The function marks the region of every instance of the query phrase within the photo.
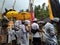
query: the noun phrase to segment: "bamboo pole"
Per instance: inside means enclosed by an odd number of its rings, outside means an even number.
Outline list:
[[[2,19],[2,13],[5,2],[5,0],[3,0],[1,9],[0,10],[0,19]]]
[[[0,12],[1,14],[5,3],[5,0],[3,0],[1,10]]]
[[[16,2],[16,0],[14,0],[13,7],[12,8],[14,9]]]

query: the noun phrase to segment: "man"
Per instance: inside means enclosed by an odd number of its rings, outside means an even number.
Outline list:
[[[10,26],[10,28],[8,32],[8,43],[10,43],[11,42],[11,38],[12,40],[12,45],[17,45],[18,41],[17,43],[18,34],[17,34],[19,31],[19,27],[18,29],[19,24],[18,21],[19,23],[18,19],[14,24]]]
[[[6,45],[7,43],[7,39],[8,35],[7,37],[8,33],[8,28],[7,30],[9,20],[6,16],[2,15],[1,26],[2,26],[1,31],[1,35],[2,35],[1,39],[3,39],[1,41],[2,45]]]
[[[26,32],[27,34],[25,27],[25,23],[26,22],[22,21],[22,24],[19,26],[21,30],[20,32],[21,38],[21,45],[27,45],[26,38]]]
[[[51,21],[51,23],[47,22],[43,28],[45,40],[46,41],[46,45],[58,45],[57,42],[56,34],[56,30],[54,26],[55,24],[55,23],[59,22],[59,19],[57,18],[53,18]]]
[[[25,24],[26,34],[26,39],[27,45],[29,45],[29,38],[30,26],[30,21],[29,20],[25,20]]]
[[[37,24],[37,20],[36,17],[33,21],[32,25],[31,26],[31,31],[33,34],[33,45],[41,45],[41,40],[39,32],[39,25]]]

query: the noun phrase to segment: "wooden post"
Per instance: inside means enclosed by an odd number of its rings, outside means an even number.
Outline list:
[[[16,0],[14,0],[13,7],[12,8],[14,9],[16,2]]]
[[[2,5],[0,12],[1,13],[2,13],[5,2],[5,0],[3,0]]]

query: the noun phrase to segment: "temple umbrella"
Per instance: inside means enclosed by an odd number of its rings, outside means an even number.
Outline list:
[[[5,15],[9,18],[13,18],[13,17],[17,18],[18,14],[18,12],[16,11],[10,11]]]

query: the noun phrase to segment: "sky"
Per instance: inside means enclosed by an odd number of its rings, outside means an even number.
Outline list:
[[[21,9],[25,10],[29,8],[29,0],[16,0],[16,3],[14,9],[18,11],[23,10]],[[12,8],[14,0],[5,0],[4,8],[3,9],[3,13],[4,11],[5,8],[10,9]],[[35,0],[33,4],[33,6],[37,5],[41,5],[45,2],[47,6],[48,4],[48,0]],[[0,11],[1,9],[3,0],[0,0]]]
[[[41,4],[46,3],[47,6],[48,4],[48,0],[35,0],[34,2],[34,6],[37,5],[43,5]]]

